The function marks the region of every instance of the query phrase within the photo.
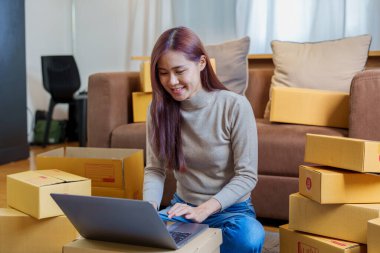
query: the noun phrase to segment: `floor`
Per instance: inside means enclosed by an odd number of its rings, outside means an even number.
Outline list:
[[[0,165],[0,207],[6,207],[6,175],[29,170],[35,170],[35,156],[46,151],[66,146],[78,146],[78,143],[74,142],[67,143],[55,145],[50,145],[45,148],[38,146],[30,146],[30,157],[27,159],[2,165]],[[266,243],[269,243],[271,245],[265,245],[270,248],[274,245],[278,246],[278,225],[282,224],[281,221],[264,220],[260,220],[263,224],[268,236]],[[276,248],[274,251],[269,250],[267,251],[264,248],[263,252],[272,252],[274,253],[278,252]]]

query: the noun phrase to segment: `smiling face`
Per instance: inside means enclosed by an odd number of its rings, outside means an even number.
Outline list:
[[[158,74],[160,82],[166,91],[177,101],[182,101],[190,98],[200,90],[202,89],[202,85],[200,75],[201,71],[205,68],[206,64],[206,60],[203,54],[198,62],[191,61],[186,58],[184,53],[179,51],[169,50],[161,56],[159,61],[157,65],[158,69]]]

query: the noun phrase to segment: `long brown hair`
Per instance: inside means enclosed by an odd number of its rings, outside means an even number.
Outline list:
[[[198,62],[203,54],[206,56],[206,66],[200,73],[201,81],[203,89],[207,91],[218,90],[216,89],[226,90],[225,86],[219,81],[211,66],[209,58],[198,36],[191,30],[185,27],[177,27],[165,31],[158,39],[152,51],[151,60],[151,77],[153,96],[150,110],[151,116],[152,135],[150,140],[153,146],[153,150],[159,158],[163,162],[167,168],[182,171],[186,170],[184,155],[182,150],[181,127],[180,102],[173,99],[171,95],[165,90],[160,82],[158,72],[158,62],[161,56],[169,50],[182,52],[189,61]]]

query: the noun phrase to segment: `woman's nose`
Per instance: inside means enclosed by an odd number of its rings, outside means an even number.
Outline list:
[[[170,74],[170,81],[169,79],[170,85],[174,85],[178,84],[178,79],[176,75],[174,74]]]

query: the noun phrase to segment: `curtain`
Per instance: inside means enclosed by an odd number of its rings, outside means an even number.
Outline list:
[[[236,25],[237,36],[249,35],[251,38],[251,53],[271,53],[270,42],[273,40],[280,40],[300,42],[312,42],[326,40],[338,39],[344,37],[366,34],[372,34],[372,39],[371,50],[380,50],[380,30],[378,26],[380,23],[380,17],[377,13],[380,8],[380,1],[374,0],[289,0],[285,1],[281,0],[237,0],[236,7],[237,18]]]
[[[376,0],[231,0],[72,0],[75,7],[73,37],[73,50],[81,71],[82,81],[85,85],[89,75],[96,72],[107,71],[139,70],[140,60],[131,60],[131,56],[149,56],[157,38],[164,30],[176,26],[186,26],[194,30],[205,44],[215,44],[249,35],[251,39],[250,54],[271,54],[270,41],[275,40],[282,40],[304,42],[328,40],[368,33],[372,35],[371,50],[380,50],[380,30],[378,26],[380,22],[380,17],[377,13],[380,8],[380,1]]]

